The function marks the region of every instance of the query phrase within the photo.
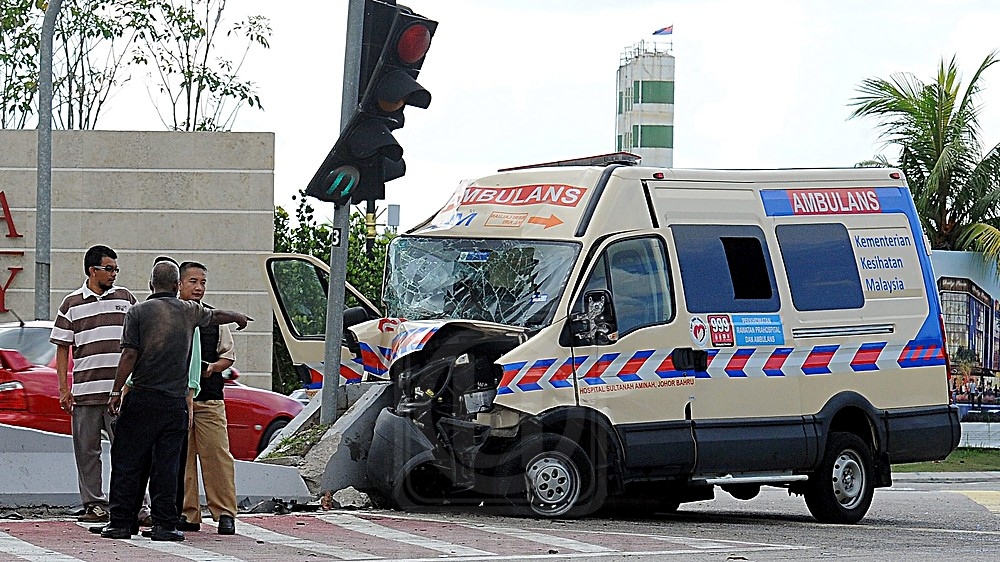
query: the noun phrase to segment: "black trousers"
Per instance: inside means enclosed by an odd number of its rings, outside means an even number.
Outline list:
[[[116,424],[116,437],[111,449],[110,512],[110,525],[117,528],[132,528],[137,526],[137,519],[147,482],[151,497],[151,511],[154,524],[169,529],[175,529],[179,518],[176,500],[178,493],[178,471],[183,462],[180,450],[188,429],[187,405],[185,398],[170,397],[158,392],[132,388],[124,397]]]
[[[178,515],[178,521],[186,520],[183,515],[184,505],[186,466],[187,451],[189,444],[189,431],[185,431],[180,448],[179,459],[179,467],[177,473],[177,484],[175,502]]]

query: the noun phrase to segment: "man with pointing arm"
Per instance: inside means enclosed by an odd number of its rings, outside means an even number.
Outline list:
[[[252,319],[238,312],[208,309],[196,302],[178,300],[179,271],[175,263],[161,262],[154,265],[151,280],[154,292],[147,300],[132,307],[125,316],[121,345],[122,351],[108,405],[110,412],[118,414],[117,437],[111,451],[110,523],[100,534],[106,538],[127,539],[138,532],[137,517],[145,484],[149,480],[153,526],[151,538],[158,541],[184,541],[184,534],[177,530],[178,515],[175,501],[182,440],[188,429],[188,372],[194,327],[236,323],[241,330]],[[132,388],[123,399],[121,392],[130,373],[132,377]]]

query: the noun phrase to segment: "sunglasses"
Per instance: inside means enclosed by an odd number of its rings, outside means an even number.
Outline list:
[[[103,270],[106,272],[110,273],[112,272],[117,273],[121,270],[118,267],[110,265],[105,265],[107,266],[91,266],[99,270]]]

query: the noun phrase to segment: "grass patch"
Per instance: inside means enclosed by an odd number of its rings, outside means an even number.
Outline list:
[[[891,467],[894,472],[966,472],[989,471],[1000,471],[1000,449],[980,448],[958,448],[945,459],[940,461],[896,464]]]
[[[273,458],[293,456],[304,456],[313,445],[320,440],[330,426],[329,424],[313,424],[305,428],[301,429],[293,435],[282,439],[273,450],[266,458]]]

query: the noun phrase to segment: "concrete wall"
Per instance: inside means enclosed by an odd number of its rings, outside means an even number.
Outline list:
[[[65,294],[81,286],[85,278],[82,262],[87,247],[104,243],[119,252],[119,284],[130,288],[140,300],[148,296],[148,278],[153,259],[159,254],[206,263],[209,269],[207,302],[213,306],[243,311],[257,320],[242,332],[235,332],[238,369],[243,373],[242,383],[265,388],[271,388],[272,312],[255,257],[273,249],[274,134],[270,133],[59,131],[53,133],[50,296],[52,319]],[[37,181],[36,163],[37,133],[33,131],[0,130],[0,187],[10,211],[0,223],[0,287],[9,281],[2,305],[26,319],[34,317],[35,213]],[[16,320],[11,312],[0,312],[0,321]]]
[[[71,437],[30,429],[0,424],[0,498],[0,505],[5,509],[37,505],[60,506],[74,506],[80,503],[77,473]],[[235,465],[235,481],[238,501],[253,505],[261,501],[277,498],[305,503],[314,499],[296,468],[236,460]],[[111,467],[109,441],[102,442],[102,475],[103,490],[108,493]],[[204,498],[203,485],[201,489]]]

